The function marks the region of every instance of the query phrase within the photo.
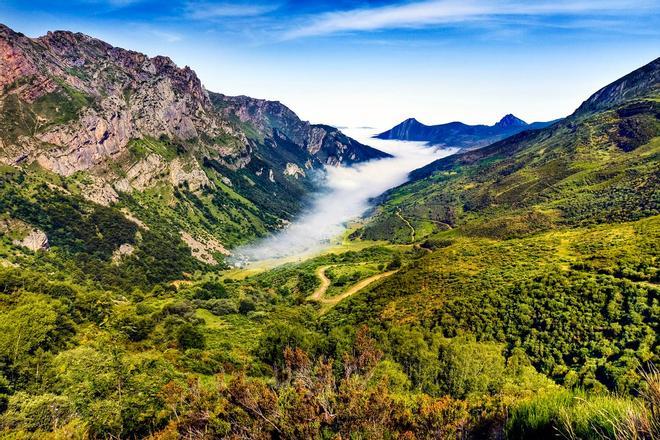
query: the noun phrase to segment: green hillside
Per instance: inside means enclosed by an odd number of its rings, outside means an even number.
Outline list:
[[[163,175],[140,190],[123,192],[105,206],[90,199],[97,170],[60,175],[34,163],[0,167],[0,439],[530,439],[660,439],[660,294],[658,264],[660,233],[660,97],[658,77],[660,59],[597,92],[573,115],[549,127],[521,133],[484,148],[441,159],[412,173],[410,182],[383,195],[373,215],[320,255],[275,267],[229,268],[222,264],[224,248],[213,240],[233,246],[273,232],[298,212],[310,184],[289,166],[315,160],[299,138],[324,129],[323,151],[313,157],[331,164],[350,146],[368,156],[373,154],[332,128],[302,123],[279,103],[213,94],[209,97],[217,116],[240,129],[250,160],[217,152],[235,146],[236,136],[184,142],[167,136],[135,138],[104,170],[120,181],[132,165],[155,155],[170,165],[195,160],[208,183],[192,189],[189,181],[174,185]],[[35,123],[35,107],[1,117],[3,140],[26,135],[24,123]],[[74,99],[58,124],[88,103]],[[9,96],[3,97],[3,110],[23,105]],[[340,158],[349,162],[361,159],[357,154]],[[39,111],[52,111],[47,101]],[[219,149],[211,155],[204,145]]]
[[[647,77],[657,78],[659,59],[595,94],[612,105],[602,106],[592,97],[575,114],[545,129],[521,133],[482,149],[442,159],[412,173],[412,181],[387,193],[377,214],[352,236],[364,239],[391,239],[400,243],[415,242],[430,253],[372,290],[338,307],[328,320],[371,321],[385,326],[406,323],[438,331],[452,337],[468,332],[478,339],[505,343],[508,351],[523,349],[538,370],[561,383],[596,389],[604,388],[628,394],[639,390],[640,366],[658,362],[658,252],[660,201],[660,93],[656,81],[649,82]],[[612,99],[607,90],[621,91],[621,82],[634,91],[628,99]]]

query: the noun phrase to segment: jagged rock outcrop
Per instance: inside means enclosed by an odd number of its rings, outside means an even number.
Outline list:
[[[0,59],[7,62],[0,74],[0,84],[7,93],[14,94],[28,104],[53,102],[64,106],[80,106],[77,112],[58,118],[67,120],[57,124],[47,123],[32,136],[20,136],[14,141],[23,147],[21,158],[35,159],[45,168],[63,175],[94,168],[123,153],[130,140],[147,136],[167,136],[174,139],[199,139],[202,133],[211,138],[228,134],[244,141],[242,133],[235,131],[232,126],[212,111],[208,94],[191,68],[179,68],[167,57],[150,58],[143,54],[113,47],[106,43],[79,33],[63,32],[51,32],[37,39],[30,39],[3,26],[0,29]],[[41,148],[45,144],[52,148]]]
[[[233,97],[211,92],[210,96],[217,109],[228,117],[235,116],[242,122],[251,124],[258,131],[261,136],[275,138],[282,137],[296,144],[301,146],[321,163],[335,166],[341,164],[348,164],[373,159],[389,157],[388,154],[362,144],[350,138],[334,127],[301,121],[295,113],[278,101],[271,101],[252,98],[245,96]]]
[[[12,244],[29,249],[34,252],[49,249],[49,244],[47,235],[41,230],[30,225],[20,220],[11,218],[0,219],[0,234],[7,235],[12,239]]]
[[[187,185],[188,189],[192,191],[196,191],[203,187],[212,186],[210,181],[197,162],[191,160],[186,162],[179,158],[178,158],[170,163],[169,170],[169,176],[171,183],[175,186]]]
[[[386,154],[360,144],[331,127],[314,125],[300,120],[291,110],[279,103],[245,97],[231,97],[208,93],[190,67],[179,68],[165,56],[149,57],[141,53],[114,47],[104,42],[80,33],[57,31],[38,38],[30,38],[0,24],[0,105],[5,123],[13,125],[10,130],[0,130],[0,161],[15,165],[35,161],[48,170],[67,176],[81,170],[102,175],[117,191],[142,190],[166,174],[175,185],[185,183],[197,189],[210,184],[199,165],[203,157],[211,157],[234,171],[247,166],[262,144],[287,150],[268,158],[279,163],[279,155],[295,156],[301,167],[313,157],[318,164],[335,165],[386,156]],[[154,154],[134,159],[129,149],[132,139],[168,139],[183,148],[176,154],[185,154],[199,162],[195,167],[189,159],[185,168],[181,162],[153,158]],[[123,163],[127,176],[113,176],[107,171],[111,162]],[[105,194],[91,199],[108,200],[113,196]]]
[[[203,239],[199,239],[194,237],[189,233],[185,231],[181,231],[180,234],[182,239],[188,246],[191,250],[192,256],[201,262],[214,265],[218,263],[216,259],[214,258],[213,253],[218,253],[224,255],[230,255],[229,251],[219,242],[211,237],[207,237]]]
[[[135,247],[128,243],[124,243],[119,246],[114,252],[111,259],[114,264],[119,264],[123,258],[127,257],[131,255],[135,252]]]
[[[284,171],[284,175],[291,176],[297,179],[300,177],[305,177],[305,173],[303,169],[297,165],[293,163],[287,163]]]

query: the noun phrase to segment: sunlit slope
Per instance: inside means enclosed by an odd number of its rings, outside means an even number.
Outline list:
[[[366,323],[385,328],[410,325],[426,327],[450,337],[468,333],[479,340],[504,342],[508,352],[521,347],[539,371],[568,386],[633,392],[639,381],[639,369],[648,362],[658,363],[658,320],[660,311],[658,281],[658,243],[660,239],[660,159],[660,106],[657,73],[660,64],[657,60],[641,69],[645,75],[630,75],[598,92],[571,117],[541,131],[525,132],[482,149],[442,159],[412,173],[412,181],[387,193],[376,215],[352,237],[420,244],[429,254],[399,271],[383,282],[343,302],[322,319],[329,325]]]
[[[660,194],[658,190],[660,115],[660,94],[656,82],[646,88],[646,94],[637,93],[631,100],[615,101],[613,108],[577,112],[572,116],[545,129],[521,133],[487,147],[442,159],[411,173],[412,181],[386,194],[381,210],[367,226],[355,235],[369,239],[388,239],[400,242],[410,242],[410,224],[415,230],[415,238],[419,240],[441,230],[459,228],[462,234],[500,238],[518,237],[559,227],[636,220],[658,213]],[[660,62],[654,61],[655,72]]]

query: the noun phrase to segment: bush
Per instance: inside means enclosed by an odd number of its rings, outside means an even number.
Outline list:
[[[228,297],[227,289],[224,285],[217,282],[207,281],[198,286],[194,291],[194,299],[204,300],[215,299],[223,299]]]
[[[216,315],[220,316],[238,313],[239,308],[234,300],[230,299],[212,299],[205,302],[203,307],[211,312]]]
[[[179,348],[184,350],[189,349],[200,349],[204,348],[205,344],[205,339],[204,335],[198,327],[192,324],[188,323],[183,323],[179,328],[177,332],[177,341]]]
[[[394,259],[388,264],[387,269],[391,271],[391,270],[395,270],[401,268],[402,264],[401,257],[398,255],[396,255]]]
[[[57,427],[68,423],[74,416],[75,412],[72,404],[68,398],[64,396],[49,393],[40,395],[30,395],[24,392],[19,392],[12,396],[9,400],[8,408],[6,413],[3,417],[3,425],[10,427],[15,427],[20,426],[30,431],[42,430],[49,431]]]
[[[451,246],[453,244],[453,240],[449,239],[437,238],[430,238],[423,242],[420,246],[425,249],[434,250]]]
[[[240,301],[239,306],[239,312],[244,315],[248,314],[250,312],[255,310],[256,309],[256,305],[254,301],[249,298],[245,298]]]

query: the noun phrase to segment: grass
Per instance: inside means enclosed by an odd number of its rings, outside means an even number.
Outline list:
[[[231,357],[246,366],[252,359],[252,352],[256,347],[261,332],[263,328],[263,324],[247,317],[239,314],[226,315],[221,317],[215,315],[209,311],[204,309],[197,309],[195,315],[198,318],[204,320],[203,331],[205,336],[207,348],[211,350],[221,350],[228,351]]]
[[[66,123],[76,118],[82,109],[91,105],[93,99],[68,85],[62,81],[58,81],[59,90],[46,94],[38,98],[32,105],[32,111],[43,120],[48,121],[43,125],[39,125],[38,130],[42,131],[49,127]]]
[[[340,294],[346,290],[346,288],[357,282],[374,275],[380,272],[385,265],[381,264],[382,267],[379,270],[379,264],[372,263],[353,265],[343,265],[333,266],[327,269],[326,273],[331,282],[331,284],[325,295],[327,297],[332,297]]]
[[[128,145],[128,149],[136,159],[142,159],[152,153],[156,154],[168,161],[175,159],[180,154],[184,153],[183,147],[166,139],[160,140],[148,137],[143,137],[145,138],[131,140]]]
[[[513,405],[510,410],[507,422],[507,432],[510,439],[559,437],[569,439],[599,440],[621,438],[617,436],[619,424],[631,413],[636,413],[640,411],[640,403],[631,399],[607,395],[590,395],[580,391],[556,390],[548,392],[543,392],[529,400]]]

